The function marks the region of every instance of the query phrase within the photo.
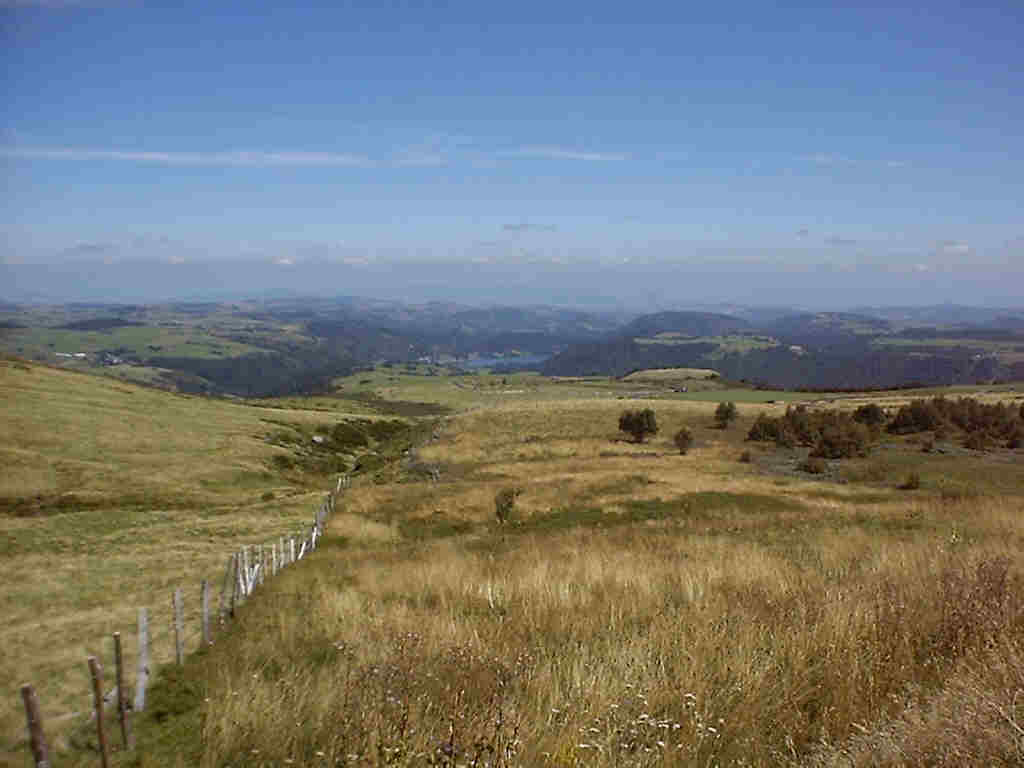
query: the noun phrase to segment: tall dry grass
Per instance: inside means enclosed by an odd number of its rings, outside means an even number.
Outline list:
[[[299,583],[280,587],[284,600],[256,601],[211,674],[203,711],[202,766],[233,764],[396,765],[773,765],[823,759],[877,723],[914,722],[904,708],[912,701],[940,701],[968,661],[1018,646],[1024,624],[1021,576],[999,548],[965,546],[932,536],[920,541],[875,542],[856,531],[835,531],[810,541],[782,540],[775,546],[717,537],[629,527],[525,536],[512,543],[487,538],[354,550],[311,562]],[[990,725],[1012,744],[1012,724],[993,715]]]

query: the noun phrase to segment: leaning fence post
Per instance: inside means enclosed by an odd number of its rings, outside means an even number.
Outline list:
[[[211,644],[210,628],[209,621],[209,583],[205,578],[201,582],[201,623],[202,643],[203,649]]]
[[[50,763],[48,757],[48,749],[44,735],[42,721],[36,694],[31,684],[25,684],[20,687],[25,710],[30,744],[33,757],[35,768],[50,768]]]
[[[182,592],[180,588],[174,590],[172,600],[175,643],[175,652],[176,664],[180,667],[183,663],[183,623]]]
[[[100,752],[102,768],[108,768],[108,751],[104,727],[104,706],[102,692],[102,668],[97,658],[91,655],[88,659],[88,664],[92,680],[93,694],[97,725],[97,734]]]
[[[115,632],[113,636],[114,644],[115,666],[118,716],[123,745],[126,750],[133,748],[127,711],[126,693],[124,683],[123,658],[120,632]]]
[[[222,587],[219,598],[218,613],[218,620],[223,626],[226,608],[227,590],[231,578],[232,566],[233,561],[232,556],[229,555]]]
[[[136,712],[144,711],[146,691],[149,674],[149,652],[148,617],[146,608],[140,608],[138,615],[138,662],[134,703],[132,708]]]

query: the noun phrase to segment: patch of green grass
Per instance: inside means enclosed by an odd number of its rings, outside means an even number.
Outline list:
[[[868,505],[888,503],[901,500],[892,493],[879,492],[853,493],[848,494],[826,489],[814,489],[802,493],[803,497],[812,500],[832,501],[843,504]]]
[[[623,511],[607,510],[594,506],[573,506],[554,510],[547,514],[535,516],[524,521],[515,528],[524,532],[547,532],[580,526],[588,527],[622,525],[669,519],[712,519],[719,515],[770,515],[802,508],[798,502],[788,498],[763,494],[702,491],[683,495],[670,500],[654,499],[628,501],[621,504]]]

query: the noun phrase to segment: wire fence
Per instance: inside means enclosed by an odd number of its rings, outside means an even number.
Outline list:
[[[101,650],[87,658],[91,688],[83,691],[83,709],[46,717],[50,724],[88,718],[96,723],[101,765],[105,768],[109,765],[109,742],[104,713],[114,707],[123,750],[135,749],[131,729],[131,713],[145,710],[147,685],[160,660],[182,665],[187,651],[213,644],[214,633],[230,623],[241,605],[258,594],[259,587],[314,551],[322,538],[327,520],[334,511],[337,499],[350,484],[348,475],[339,478],[337,485],[316,509],[311,524],[295,535],[282,537],[259,545],[246,545],[228,556],[223,576],[216,581],[204,579],[187,593],[181,588],[175,588],[158,605],[139,608],[137,624],[133,631],[124,633],[114,632],[112,645],[104,642]],[[37,694],[33,685],[26,683],[21,687],[30,747],[36,768],[52,768]],[[113,675],[103,676],[103,669],[113,670]],[[155,648],[163,649],[159,656],[153,652]],[[133,676],[134,684],[129,686],[128,676]]]

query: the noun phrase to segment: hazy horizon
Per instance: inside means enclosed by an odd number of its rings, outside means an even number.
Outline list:
[[[448,301],[468,305],[544,305],[641,313],[692,306],[741,305],[752,307],[786,306],[812,311],[838,311],[858,307],[902,307],[952,305],[1021,310],[1024,302],[1013,288],[1021,282],[1010,282],[1002,295],[989,291],[989,284],[966,271],[923,272],[887,270],[866,266],[843,270],[818,265],[805,268],[737,263],[618,265],[562,265],[529,271],[506,264],[477,264],[468,269],[462,262],[370,265],[355,266],[328,262],[313,262],[284,266],[262,262],[221,260],[180,264],[139,261],[48,264],[0,264],[0,300],[28,304],[58,304],[71,302],[138,303],[263,299],[359,297],[416,304],[434,301]],[[833,293],[821,290],[823,284],[834,284]]]

